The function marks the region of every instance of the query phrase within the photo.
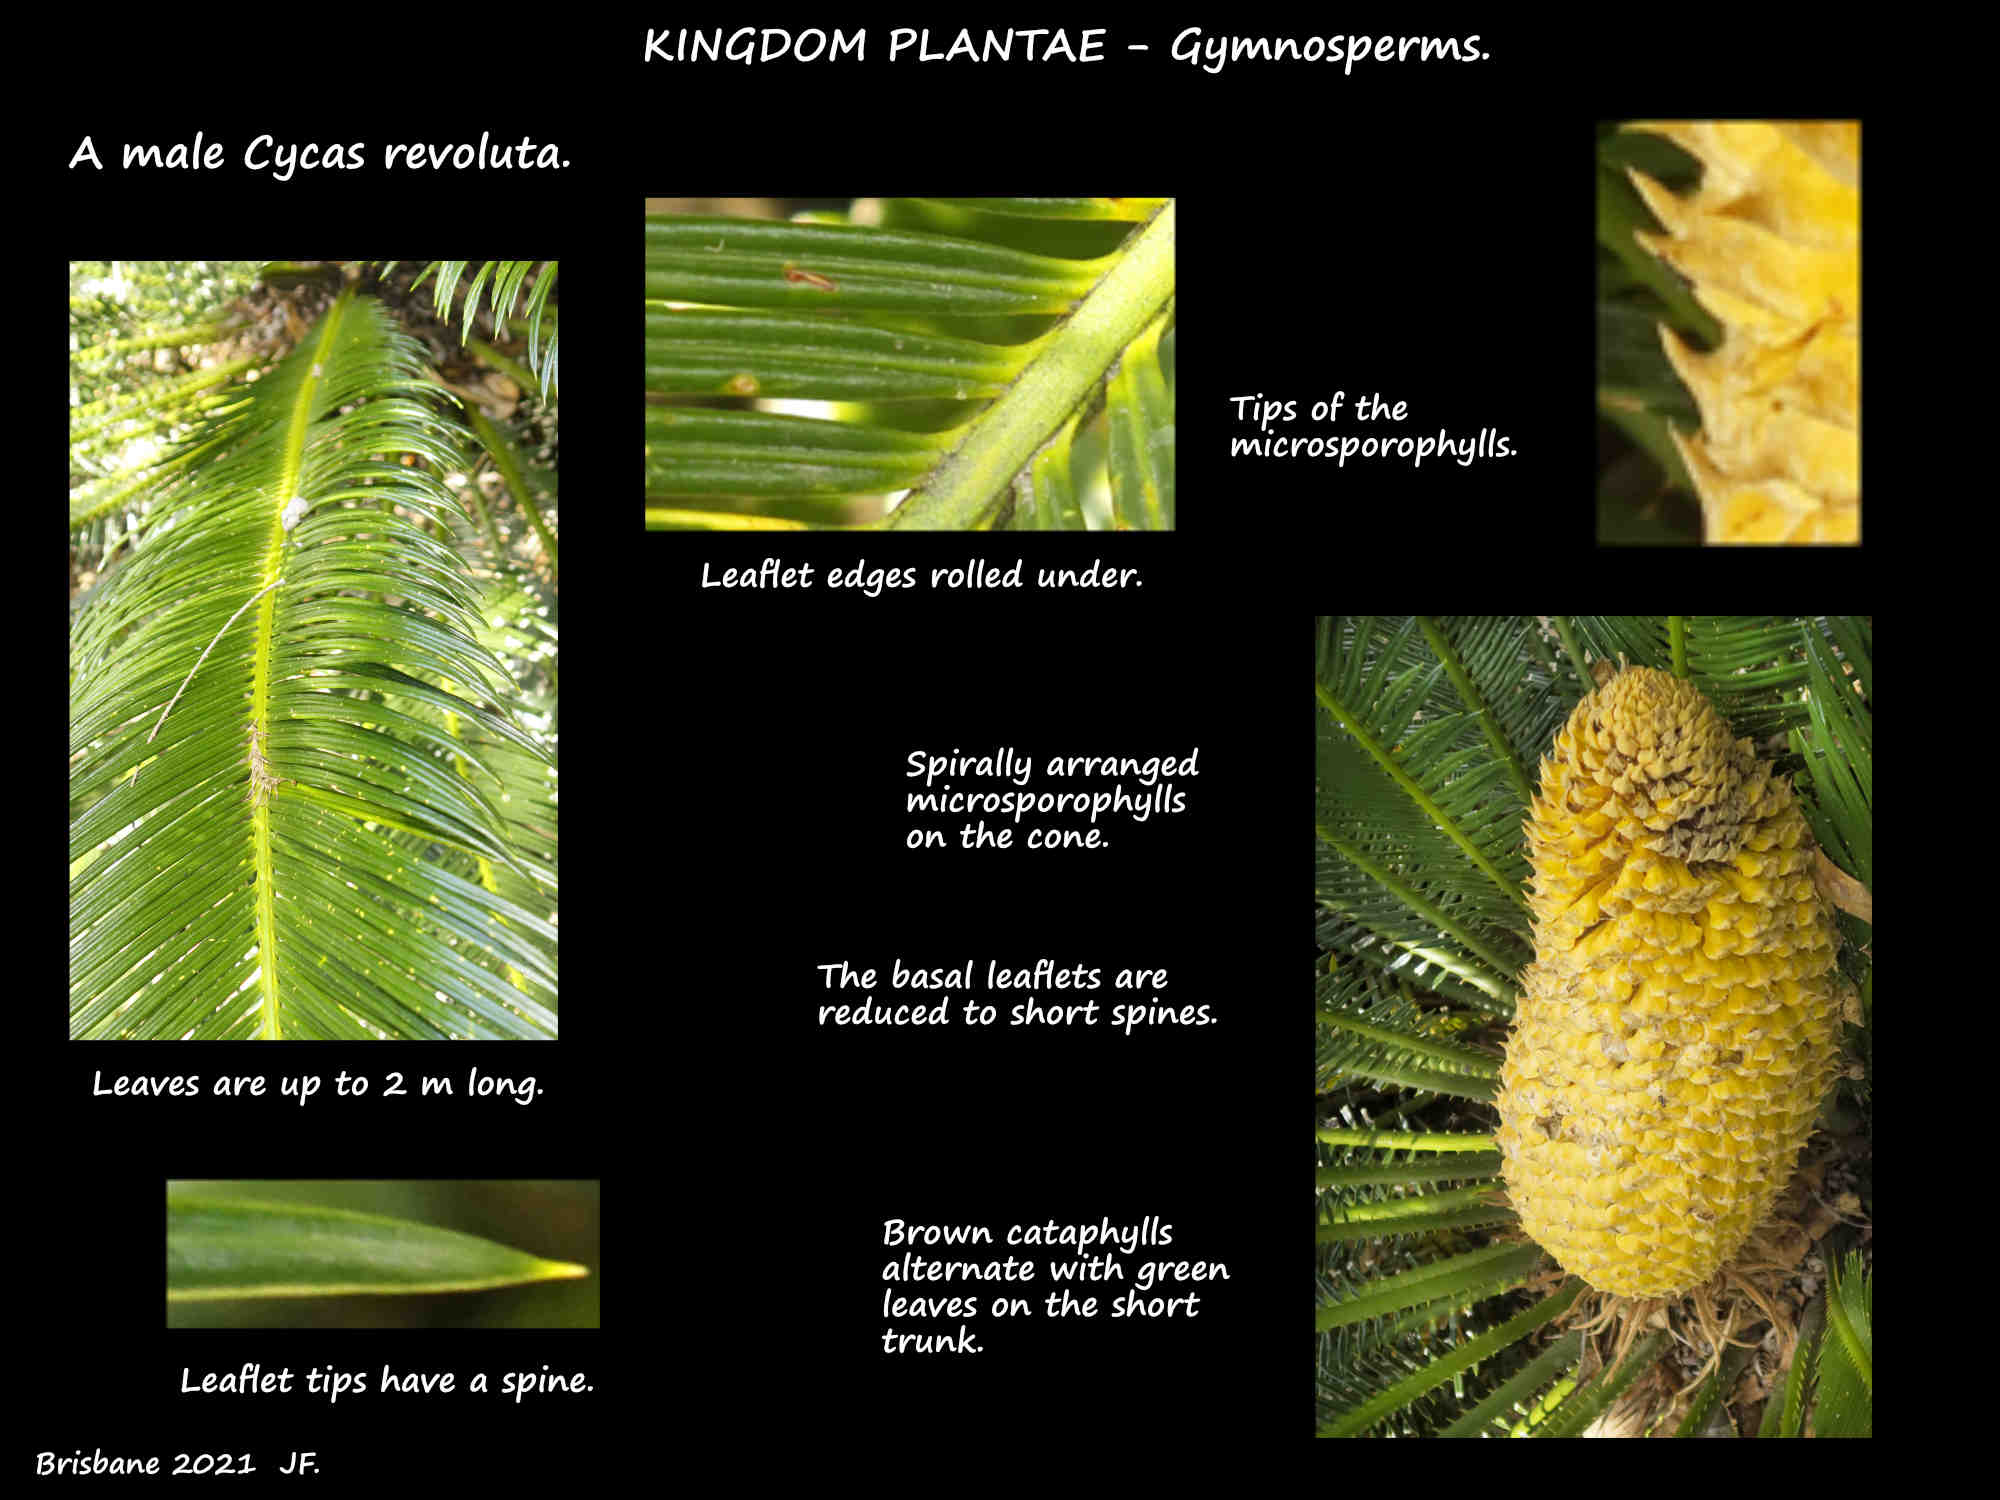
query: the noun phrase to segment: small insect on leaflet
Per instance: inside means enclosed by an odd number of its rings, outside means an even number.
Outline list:
[[[811,272],[802,270],[793,265],[785,265],[784,270],[785,279],[790,283],[807,285],[824,292],[832,292],[837,290],[837,284],[830,278]]]

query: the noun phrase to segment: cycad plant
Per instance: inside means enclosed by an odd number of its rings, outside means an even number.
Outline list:
[[[77,1038],[201,1039],[548,1038],[556,1031],[553,733],[547,715],[521,695],[534,651],[503,617],[522,597],[518,574],[490,560],[475,572],[471,529],[442,475],[461,473],[472,441],[455,404],[425,373],[420,346],[350,284],[281,360],[247,360],[262,378],[217,387],[214,404],[192,412],[147,384],[108,403],[121,416],[155,398],[173,412],[137,471],[95,480],[96,501],[71,510],[80,540],[107,543],[98,578],[73,610],[71,637],[71,1035]]]
[[[648,528],[1167,529],[1174,525],[1174,200],[1137,198],[864,199],[851,213],[775,221],[675,212],[646,216],[646,511]]]
[[[1792,1316],[1817,1285],[1806,1259],[1813,1238],[1841,1219],[1866,1223],[1866,1025],[1872,995],[1867,922],[1841,915],[1840,971],[1856,990],[1847,1082],[1830,1094],[1792,1190],[1720,1282],[1664,1301],[1606,1298],[1560,1270],[1522,1231],[1503,1188],[1494,1103],[1520,975],[1535,956],[1524,832],[1541,758],[1607,661],[1655,667],[1689,679],[1763,759],[1790,777],[1834,886],[1843,874],[1864,891],[1872,879],[1871,625],[1850,617],[1327,617],[1316,631],[1316,1393],[1320,1431],[1330,1435],[1558,1433],[1678,1420],[1699,1431],[1710,1410],[1669,1404],[1698,1375],[1707,1400],[1772,1394],[1766,1420],[1794,1432],[1806,1421],[1820,1317],[1839,1373],[1811,1421],[1819,1433],[1865,1425],[1868,1372],[1864,1277],[1802,1321]],[[1606,1342],[1590,1351],[1578,1331],[1551,1338],[1573,1307]],[[1727,1345],[1763,1337],[1755,1360],[1715,1366]]]
[[[413,283],[413,290],[430,282],[438,315],[449,318],[457,307],[461,338],[490,361],[518,374],[519,368],[473,337],[473,326],[483,306],[489,307],[497,336],[505,338],[508,319],[518,311],[525,317],[528,337],[526,386],[555,395],[558,384],[558,342],[555,311],[550,300],[557,286],[559,266],[557,261],[493,260],[476,264],[468,261],[435,261],[426,266]],[[393,261],[382,271],[385,278],[395,269]]]

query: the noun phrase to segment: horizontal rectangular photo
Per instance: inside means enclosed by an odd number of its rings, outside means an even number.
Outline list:
[[[1173,530],[1175,523],[1176,204],[1172,198],[857,198],[812,199],[646,199],[646,525],[649,530]]]
[[[166,1297],[169,1328],[595,1328],[599,1326],[597,1275],[600,1184],[593,1180],[250,1180],[170,1180],[166,1206]]]

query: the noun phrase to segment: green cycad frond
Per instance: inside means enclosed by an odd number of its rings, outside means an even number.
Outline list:
[[[504,337],[506,321],[522,303],[523,287],[538,263],[532,260],[492,260],[481,263],[464,290],[461,339],[468,342],[484,296],[491,305],[496,330]],[[536,382],[549,397],[557,395],[558,373],[558,344],[555,312],[549,303],[556,286],[559,262],[551,260],[542,264],[533,286],[526,291],[525,306],[529,335],[528,359]],[[435,308],[440,316],[449,319],[456,290],[472,262],[461,260],[431,261],[412,284],[413,291],[434,275]],[[383,271],[385,277],[396,263],[391,262]]]
[[[70,405],[69,409],[70,529],[87,546],[121,540],[125,508],[137,494],[160,481],[176,461],[166,451],[170,434],[188,421],[226,409],[242,396],[229,382],[259,361],[239,354],[191,367],[187,358],[230,337],[244,322],[230,300],[256,279],[257,262],[77,262],[70,263]],[[153,358],[173,361],[181,372],[163,378]]]
[[[476,438],[491,459],[507,489],[530,522],[547,560],[551,580],[558,572],[558,542],[547,512],[555,497],[554,471],[529,463],[506,433],[475,406],[468,406],[466,415]],[[487,533],[492,557],[499,559],[506,552],[476,485],[467,487],[467,496]]]
[[[464,432],[440,416],[414,344],[350,291],[241,406],[198,430],[188,447],[212,455],[154,506],[147,537],[76,617],[71,640],[71,1032],[76,1038],[533,1038],[555,1033],[555,931],[535,910],[452,868],[489,863],[533,884],[540,872],[519,852],[499,799],[526,784],[503,756],[544,754],[496,705],[509,686],[502,666],[478,641],[477,596],[448,538],[459,517],[448,491],[406,456],[440,467],[454,460]]]
[[[648,527],[788,529],[847,524],[923,529],[1169,529],[1174,523],[1172,346],[1175,210],[1172,200],[1108,199],[923,200],[930,226],[943,217],[953,231],[655,214],[646,219],[646,486]],[[1085,504],[1074,451],[1082,422],[1101,406],[1106,414],[1109,503]],[[751,400],[840,402],[832,417],[743,408]],[[1119,239],[1100,220],[1141,221]],[[883,516],[887,495],[912,492]]]
[[[1322,909],[1322,945],[1351,955],[1356,967],[1389,970],[1435,984],[1445,974],[1503,1006],[1511,995],[1512,975],[1528,957],[1519,824],[1530,782],[1524,749],[1507,734],[1549,735],[1566,711],[1538,657],[1507,649],[1521,634],[1473,624],[1460,644],[1441,657],[1437,634],[1409,618],[1322,620],[1316,645],[1316,894]]]

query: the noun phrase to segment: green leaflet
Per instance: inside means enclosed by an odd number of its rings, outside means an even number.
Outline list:
[[[496,334],[506,337],[506,321],[522,303],[522,287],[538,263],[530,260],[496,260],[482,263],[465,288],[460,340],[470,346],[476,343],[470,332],[481,308],[482,294],[488,294]],[[528,360],[533,372],[527,383],[552,398],[556,392],[558,359],[555,312],[549,301],[558,276],[558,261],[542,262],[533,287],[526,293],[525,306],[529,327]],[[434,294],[437,314],[449,322],[455,293],[470,261],[431,261],[412,283],[413,292],[435,273]],[[482,344],[478,352],[498,367],[501,358]],[[396,262],[388,262],[381,273],[386,277]]]
[[[169,1302],[353,1294],[405,1294],[479,1290],[588,1275],[586,1267],[543,1259],[469,1234],[379,1216],[299,1205],[237,1201],[170,1192],[168,1197],[167,1294]]]

